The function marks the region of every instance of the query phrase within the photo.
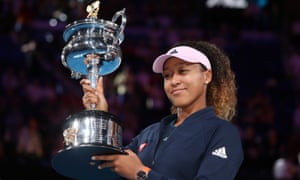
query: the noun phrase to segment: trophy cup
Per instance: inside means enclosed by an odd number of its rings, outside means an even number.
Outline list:
[[[93,103],[90,110],[85,110],[68,116],[65,124],[63,128],[64,145],[64,149],[58,151],[54,156],[52,160],[52,167],[59,173],[67,177],[74,179],[113,179],[119,177],[118,175],[107,168],[100,170],[96,167],[102,162],[91,160],[91,156],[105,154],[126,154],[122,147],[122,122],[113,114],[95,109],[95,105]],[[96,88],[97,79],[102,76],[112,73],[121,65],[121,54],[120,45],[124,38],[124,30],[126,22],[125,9],[119,11],[114,14],[111,21],[100,19],[97,18],[100,4],[100,1],[95,1],[88,5],[86,9],[89,14],[86,19],[80,20],[67,25],[63,35],[64,41],[67,43],[62,52],[61,59],[63,65],[71,70],[71,77],[77,79],[83,77],[87,77],[91,82],[91,87]],[[121,17],[120,25],[115,22]]]

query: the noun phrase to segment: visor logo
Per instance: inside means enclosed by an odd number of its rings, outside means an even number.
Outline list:
[[[176,49],[175,49],[168,54],[174,54],[178,53]]]

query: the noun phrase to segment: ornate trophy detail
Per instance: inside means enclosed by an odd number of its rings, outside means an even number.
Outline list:
[[[87,6],[86,11],[89,13],[87,17],[89,18],[93,17],[91,18],[97,18],[98,16],[99,9],[100,5],[100,1],[96,1]]]
[[[65,176],[75,179],[109,179],[118,178],[117,174],[108,169],[99,170],[97,167],[100,162],[90,160],[92,155],[101,154],[125,154],[122,148],[122,122],[115,115],[99,110],[95,110],[95,105],[91,104],[91,110],[85,110],[68,116],[64,128],[63,135],[65,148],[59,151],[52,160],[52,166],[57,172]],[[122,57],[120,46],[124,38],[124,30],[126,22],[125,9],[116,12],[110,21],[97,18],[99,10],[100,1],[95,1],[88,5],[86,9],[88,15],[86,19],[80,20],[67,25],[63,35],[64,39],[67,43],[63,49],[61,57],[62,64],[71,70],[71,77],[78,79],[86,76],[91,82],[91,86],[96,89],[96,84],[99,77],[112,73],[120,66]],[[121,23],[119,26],[116,22],[119,17],[121,18]]]

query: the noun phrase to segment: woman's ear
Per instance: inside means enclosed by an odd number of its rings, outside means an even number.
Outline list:
[[[207,70],[206,72],[205,70],[205,84],[209,84],[211,82],[212,78],[212,71],[211,70]]]

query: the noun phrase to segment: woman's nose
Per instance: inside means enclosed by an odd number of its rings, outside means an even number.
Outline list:
[[[178,74],[173,74],[171,78],[171,83],[172,85],[176,85],[176,84],[180,83],[180,76],[179,78]]]

